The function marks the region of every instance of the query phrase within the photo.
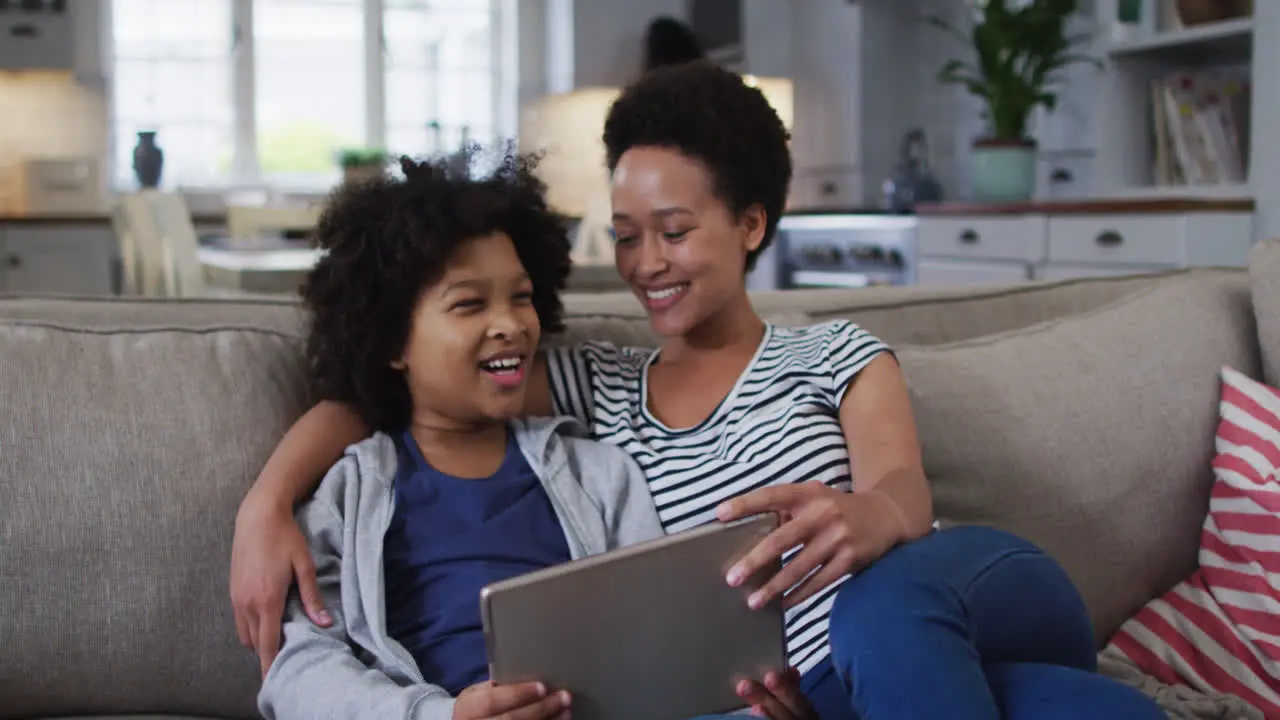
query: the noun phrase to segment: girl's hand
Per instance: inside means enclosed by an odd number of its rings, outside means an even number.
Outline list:
[[[737,687],[738,694],[752,709],[752,714],[778,720],[818,720],[817,712],[799,689],[800,674],[794,667],[784,672],[770,672],[766,674],[763,683],[747,680],[740,681]]]
[[[905,538],[906,532],[902,514],[890,498],[874,490],[850,493],[831,488],[818,481],[762,488],[722,503],[717,510],[719,520],[728,521],[768,511],[778,513],[780,526],[762,540],[729,571],[726,581],[735,588],[761,568],[796,547],[803,547],[779,572],[748,598],[749,605],[756,610],[785,592],[784,605],[791,608],[843,576],[867,566]]]
[[[552,720],[562,716],[570,705],[570,695],[564,691],[549,694],[543,683],[534,682],[499,686],[488,681],[467,687],[456,699],[452,716],[454,720]]]
[[[230,592],[240,641],[257,652],[264,677],[280,648],[282,619],[287,595],[296,577],[302,602],[310,619],[320,627],[332,625],[332,618],[325,610],[308,544],[292,514],[288,511],[255,506],[253,498],[246,498],[238,514],[233,543],[230,579]]]

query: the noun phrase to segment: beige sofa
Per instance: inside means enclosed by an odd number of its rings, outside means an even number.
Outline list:
[[[303,320],[295,305],[249,302],[31,299],[0,298],[0,719],[74,716],[255,718],[256,663],[237,643],[227,591],[229,552],[236,506],[283,430],[311,403],[299,350]],[[1254,377],[1280,382],[1280,245],[1266,245],[1255,253],[1253,273],[1218,270],[961,291],[902,289],[807,291],[757,296],[757,306],[780,322],[850,316],[896,345],[908,375],[940,518],[946,523],[991,523],[1038,541],[1063,562],[1086,596],[1100,643],[1133,611],[1192,570],[1207,500],[1220,368],[1227,363]],[[636,305],[627,297],[573,297],[569,340],[596,336],[631,342],[653,341]]]

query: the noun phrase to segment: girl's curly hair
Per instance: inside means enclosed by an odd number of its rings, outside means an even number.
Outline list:
[[[534,176],[535,157],[517,154],[509,145],[492,173],[475,178],[467,170],[473,163],[441,158],[418,162],[402,158],[403,179],[384,178],[342,186],[332,194],[317,226],[313,241],[325,252],[302,286],[301,296],[312,317],[305,350],[311,379],[321,397],[351,404],[374,430],[394,430],[408,425],[413,410],[404,374],[390,367],[391,362],[402,355],[416,304],[423,291],[441,278],[452,255],[466,241],[500,231],[509,236],[533,286],[532,303],[545,334],[564,330],[561,296],[570,270],[570,242],[565,224],[546,204],[543,183]],[[477,148],[467,149],[464,160],[476,160]]]

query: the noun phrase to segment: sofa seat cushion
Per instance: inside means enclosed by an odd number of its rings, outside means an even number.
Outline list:
[[[1280,543],[1280,403],[1280,392],[1226,367],[1222,372],[1222,395],[1213,471],[1216,476],[1202,533],[1198,567],[1192,575],[1146,606],[1118,630],[1110,645],[1156,679],[1166,683],[1186,685],[1203,692],[1233,693],[1272,717],[1280,717],[1280,595],[1272,579],[1280,574],[1280,555],[1274,551]]]
[[[1085,597],[1100,644],[1145,603],[1188,575],[1194,568],[1211,481],[1219,370],[1227,364],[1255,374],[1258,365],[1247,275],[1208,271],[1187,274],[1148,288],[1107,307],[1008,333],[956,344],[899,348],[920,432],[925,468],[932,484],[937,515],[944,525],[975,523],[1000,527],[1036,542],[1062,563]]]

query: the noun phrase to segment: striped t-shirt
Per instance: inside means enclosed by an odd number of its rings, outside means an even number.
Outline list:
[[[645,402],[647,369],[659,354],[649,348],[620,348],[606,342],[590,342],[546,353],[555,412],[580,418],[589,425],[596,438],[623,448],[644,469],[663,527],[670,534],[715,520],[715,507],[724,500],[764,486],[817,480],[841,490],[852,490],[849,455],[838,417],[839,404],[849,383],[876,355],[889,349],[878,339],[849,321],[832,321],[800,328],[767,327],[759,348],[731,391],[705,420],[690,428],[671,429],[649,413]],[[786,613],[786,639],[790,663],[805,673],[828,655],[828,614],[842,579]]]

